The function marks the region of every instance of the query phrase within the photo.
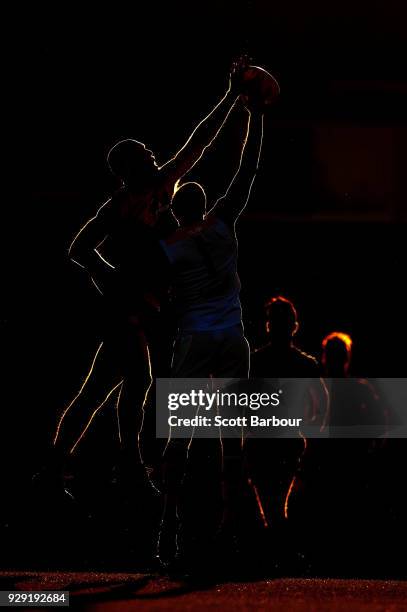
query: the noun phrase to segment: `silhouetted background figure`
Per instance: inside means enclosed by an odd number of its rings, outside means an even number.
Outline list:
[[[257,499],[262,524],[273,529],[272,545],[277,548],[288,548],[286,525],[288,517],[291,517],[291,503],[295,500],[298,506],[298,496],[303,497],[304,479],[302,474],[307,455],[315,442],[308,440],[299,432],[298,438],[290,439],[248,439],[246,445],[246,454],[248,475]],[[293,341],[300,325],[295,305],[283,295],[270,298],[265,305],[265,326],[268,342],[262,347],[252,352],[251,367],[251,378],[287,378],[316,379],[316,383],[306,383],[306,405],[304,409],[304,418],[321,426],[325,422],[327,407],[327,395],[325,387],[320,380],[321,367],[316,358],[300,350]],[[269,554],[279,554],[276,549]]]
[[[265,304],[265,314],[266,320],[265,325],[268,341],[265,345],[257,349],[252,353],[251,364],[251,377],[269,377],[274,376],[298,378],[305,377],[319,377],[321,373],[321,368],[316,358],[300,350],[294,343],[294,338],[298,331],[299,327],[297,312],[292,302],[283,296],[274,296]]]
[[[350,378],[349,374],[352,355],[352,340],[350,336],[341,332],[333,332],[325,337],[322,343],[322,362],[325,376],[327,377],[330,388],[331,403],[330,416],[330,428],[352,427],[356,426],[377,428],[377,436],[386,435],[386,414],[371,380],[359,377]],[[338,382],[329,384],[330,378],[339,378]],[[371,439],[368,443],[377,446]]]
[[[263,131],[263,114],[252,109],[249,115],[248,127],[239,169],[225,195],[207,210],[206,194],[202,186],[191,182],[180,186],[175,192],[172,203],[172,209],[180,227],[162,243],[170,265],[170,275],[174,307],[177,319],[178,331],[175,343],[171,371],[173,376],[178,378],[211,377],[248,377],[249,367],[249,346],[243,331],[241,306],[239,298],[240,282],[237,270],[237,243],[235,223],[247,203],[259,163]],[[177,522],[177,509],[187,456],[188,440],[169,440],[164,457],[164,478],[166,482],[166,500],[158,554],[162,558],[171,555],[170,551],[164,552],[164,541],[173,541],[174,526]],[[240,440],[223,440],[223,474],[224,522],[230,518],[241,478]],[[206,439],[201,446],[209,447]]]
[[[63,413],[54,438],[55,454],[55,465],[69,453],[73,453],[97,412],[111,401],[116,405],[122,454],[120,462],[125,480],[133,481],[141,459],[137,443],[143,417],[143,409],[152,380],[149,350],[149,334],[151,327],[156,325],[161,300],[166,290],[166,260],[158,242],[157,221],[159,212],[168,208],[176,183],[197,161],[219,132],[239,93],[241,65],[237,63],[232,70],[227,92],[220,102],[196,128],[186,143],[171,160],[159,168],[152,152],[143,143],[130,139],[118,142],[109,152],[107,161],[110,169],[121,182],[121,187],[80,230],[69,248],[69,257],[87,272],[103,297],[100,307],[104,312],[104,323],[101,330],[101,341],[90,372],[75,399]]]
[[[337,524],[336,529],[331,533],[331,538],[340,544],[351,541],[353,537],[357,537],[363,530],[366,518],[377,512],[382,502],[383,481],[380,474],[385,439],[372,436],[386,436],[386,412],[371,380],[359,377],[350,377],[352,353],[352,338],[343,332],[332,332],[322,340],[322,362],[330,395],[330,421],[331,439],[324,441],[325,450],[321,472],[325,480],[324,492],[326,497],[321,503],[328,525]],[[345,438],[338,437],[355,427],[366,428],[374,427],[373,433],[366,432],[368,437]]]

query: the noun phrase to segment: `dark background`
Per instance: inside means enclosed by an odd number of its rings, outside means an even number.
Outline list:
[[[249,207],[239,222],[240,268],[246,333],[254,346],[262,341],[262,304],[269,295],[280,293],[294,300],[300,316],[299,346],[318,356],[321,339],[333,329],[350,333],[354,341],[354,374],[380,377],[405,375],[404,332],[405,300],[406,145],[407,57],[406,9],[396,0],[317,2],[180,2],[124,5],[117,3],[94,7],[71,3],[16,7],[6,22],[12,35],[7,52],[11,80],[12,114],[4,116],[5,128],[12,127],[12,137],[6,151],[10,167],[3,209],[2,257],[5,286],[1,310],[4,365],[4,470],[7,480],[17,482],[35,466],[63,405],[72,397],[97,345],[97,297],[80,271],[67,262],[66,251],[73,234],[116,187],[106,168],[105,156],[111,145],[120,138],[131,137],[147,142],[162,163],[180,147],[196,124],[225,92],[230,61],[243,50],[278,77],[282,97],[267,119],[262,167]],[[211,198],[221,194],[233,172],[236,121],[192,175],[204,183]]]

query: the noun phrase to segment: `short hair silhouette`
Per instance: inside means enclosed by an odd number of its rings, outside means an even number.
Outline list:
[[[122,180],[127,184],[136,180],[140,182],[147,170],[152,170],[155,165],[155,159],[153,153],[143,143],[133,139],[126,139],[118,142],[110,149],[107,155],[107,162],[111,172]]]
[[[299,325],[297,311],[292,302],[288,299],[280,295],[271,298],[265,303],[266,325],[267,331],[272,333],[274,335],[292,337],[297,332]]]
[[[323,338],[322,345],[322,363],[325,369],[347,372],[349,368],[352,350],[352,338],[347,334],[342,332],[334,331]]]
[[[176,187],[171,204],[173,213],[182,226],[182,224],[194,223],[202,219],[206,211],[207,199],[206,194],[202,186],[196,182],[188,182]]]

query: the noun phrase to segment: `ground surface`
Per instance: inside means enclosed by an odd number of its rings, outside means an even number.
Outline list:
[[[154,575],[142,574],[89,572],[85,573],[65,572],[1,572],[0,577],[0,589],[5,590],[69,590],[71,595],[71,607],[92,612],[106,611],[183,610],[231,610],[235,611],[271,609],[275,612],[329,611],[404,612],[407,608],[407,582],[372,580],[313,579],[283,578],[250,582],[228,582],[223,584],[195,585]]]

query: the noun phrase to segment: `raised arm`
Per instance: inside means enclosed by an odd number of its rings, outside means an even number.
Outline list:
[[[240,93],[244,73],[247,63],[245,58],[242,58],[233,65],[229,82],[229,87],[225,95],[213,109],[197,126],[181,149],[177,152],[175,156],[162,166],[161,165],[160,170],[165,173],[166,179],[174,183],[187,173],[197,162],[202,156],[204,152],[211,144],[215,139],[226,121],[230,112]]]
[[[208,214],[214,213],[230,225],[233,225],[245,207],[249,199],[251,190],[258,168],[261,154],[263,135],[263,113],[252,110],[249,115],[246,137],[243,144],[239,167],[225,195],[216,202]]]

